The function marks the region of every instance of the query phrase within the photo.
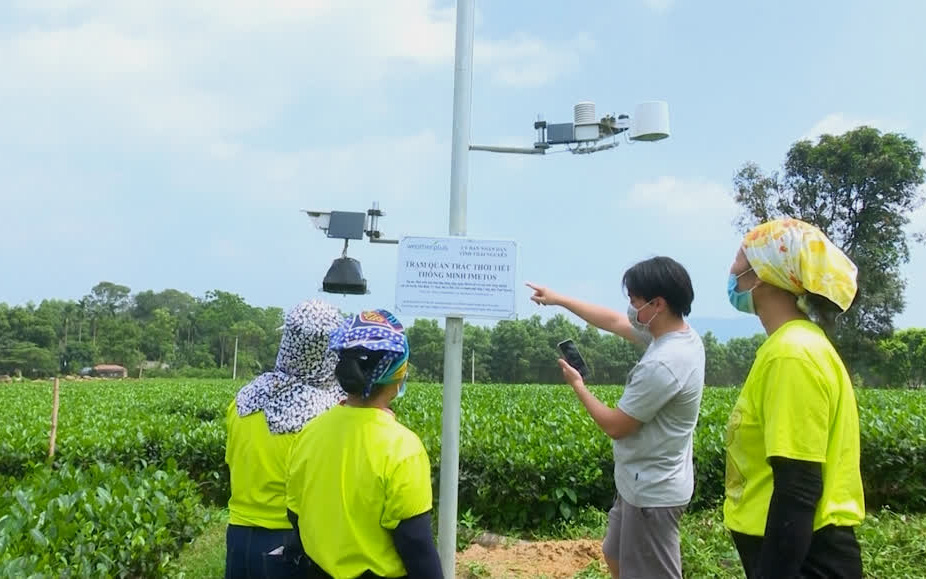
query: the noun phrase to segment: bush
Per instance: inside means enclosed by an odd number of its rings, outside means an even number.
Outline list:
[[[199,534],[208,520],[199,499],[195,484],[170,461],[164,470],[148,469],[133,471],[99,464],[86,469],[67,466],[58,471],[39,469],[11,489],[0,494],[0,512],[6,513],[0,520],[0,576],[30,577],[35,575],[69,577],[94,576],[155,576],[164,574],[167,564],[183,545]]]
[[[499,530],[514,528],[532,529],[571,518],[586,507],[608,508],[614,496],[611,441],[599,431],[568,387],[477,385],[463,387],[459,492],[461,509],[468,509],[489,528]],[[194,479],[207,500],[224,506],[229,495],[228,471],[224,461],[224,415],[241,382],[184,380],[145,380],[105,383],[63,383],[56,463],[89,467],[98,461],[128,466],[165,465],[171,458]],[[926,392],[859,390],[863,477],[869,509],[888,506],[899,512],[926,511]],[[47,452],[51,387],[46,385],[14,386],[0,390],[0,476],[21,477],[32,465],[44,463]],[[718,506],[724,496],[726,421],[738,394],[737,388],[706,389],[695,437],[696,489],[691,508],[696,510]],[[399,420],[419,434],[431,458],[434,489],[438,490],[441,425],[441,387],[413,384],[396,406]],[[594,387],[596,394],[611,405],[619,399],[620,387]]]

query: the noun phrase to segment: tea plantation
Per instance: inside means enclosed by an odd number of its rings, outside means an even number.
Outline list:
[[[224,460],[224,413],[240,384],[230,381],[146,380],[114,382],[70,382],[61,384],[59,425],[53,469],[46,467],[52,392],[50,383],[27,383],[0,387],[0,576],[56,575],[161,576],[180,548],[210,523],[205,506],[226,504],[229,490]],[[464,387],[461,429],[460,508],[485,528],[501,532],[547,533],[591,508],[606,508],[614,496],[610,443],[587,417],[568,386],[482,385]],[[860,390],[858,394],[862,432],[862,467],[868,509],[911,513],[926,512],[926,392]],[[696,436],[697,487],[692,510],[714,509],[722,499],[724,467],[723,439],[725,423],[737,393],[735,389],[707,389]],[[396,407],[398,418],[420,435],[431,456],[435,489],[439,470],[441,387],[413,384]],[[619,398],[620,388],[596,387],[597,394],[611,404]]]

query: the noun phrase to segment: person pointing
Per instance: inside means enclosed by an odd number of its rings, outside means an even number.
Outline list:
[[[624,393],[615,408],[607,407],[588,390],[581,375],[563,360],[559,361],[564,377],[599,428],[613,439],[616,496],[602,548],[612,576],[625,579],[659,577],[680,579],[682,575],[679,529],[680,518],[691,499],[694,487],[693,434],[697,421],[704,383],[705,355],[701,338],[684,320],[690,313],[694,295],[689,275],[682,265],[669,257],[656,257],[638,263],[625,272],[622,280],[630,301],[626,314],[559,294],[543,286],[527,284],[534,292],[531,298],[537,304],[563,307],[592,325],[647,347],[645,353],[629,375]]]

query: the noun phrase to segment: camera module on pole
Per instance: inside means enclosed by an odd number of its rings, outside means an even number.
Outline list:
[[[324,232],[328,238],[344,239],[342,255],[334,260],[323,280],[322,292],[346,295],[363,295],[369,293],[366,280],[363,276],[361,265],[359,261],[347,255],[349,240],[362,240],[366,235],[371,243],[390,244],[397,244],[398,240],[384,238],[378,227],[378,220],[386,214],[380,210],[378,202],[374,202],[372,207],[365,212],[332,211],[328,212],[303,210],[309,216],[316,228]]]

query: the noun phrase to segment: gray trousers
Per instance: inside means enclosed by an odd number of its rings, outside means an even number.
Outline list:
[[[688,505],[669,507],[654,507],[640,508],[626,502],[618,495],[613,506],[609,512],[609,524],[602,546],[605,556],[612,561],[617,562],[621,579],[682,579],[679,527],[680,518]]]

